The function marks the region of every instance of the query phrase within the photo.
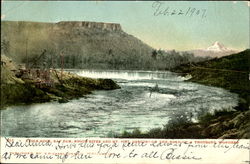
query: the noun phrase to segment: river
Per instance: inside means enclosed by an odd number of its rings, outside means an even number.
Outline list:
[[[69,70],[81,76],[96,78],[110,78],[116,81],[121,87],[121,89],[106,91],[95,91],[86,97],[72,100],[70,102],[61,104],[57,102],[51,102],[38,104],[11,106],[6,109],[1,111],[1,136],[17,137],[111,137],[115,134],[136,129],[143,131],[147,131],[153,128],[163,127],[168,122],[170,118],[174,119],[177,116],[183,117],[186,113],[192,121],[197,121],[197,116],[203,113],[215,111],[213,110],[230,109],[237,105],[238,96],[225,90],[220,88],[212,87],[184,81],[185,79],[177,74],[169,72],[149,71],[134,71],[76,70]]]

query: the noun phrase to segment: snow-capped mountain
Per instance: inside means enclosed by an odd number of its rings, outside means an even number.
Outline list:
[[[239,52],[238,50],[233,50],[235,49],[228,48],[221,43],[220,44],[217,40],[215,43],[208,47],[207,48],[194,50],[188,51],[194,53],[195,56],[205,56],[216,57],[220,57],[228,55]]]
[[[232,50],[226,47],[222,44],[217,41],[213,44],[213,45],[205,49],[207,51],[224,52],[223,51],[225,52],[226,51],[230,51]]]

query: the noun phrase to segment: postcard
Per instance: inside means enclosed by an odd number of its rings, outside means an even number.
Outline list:
[[[248,1],[11,1],[1,1],[1,149],[1,163],[174,163],[196,163],[245,164],[250,162],[250,107],[250,68],[249,15],[250,5]]]

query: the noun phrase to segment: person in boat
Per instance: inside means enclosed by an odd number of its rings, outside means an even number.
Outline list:
[[[151,97],[153,91],[154,92],[159,92],[159,88],[157,82],[156,85],[152,88],[150,89],[150,93],[149,97]]]
[[[159,90],[158,84],[156,82],[156,86],[155,84],[154,88],[152,88],[152,91],[158,92]]]

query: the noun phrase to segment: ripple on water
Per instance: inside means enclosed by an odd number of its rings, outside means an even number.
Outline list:
[[[184,82],[183,79],[174,74],[168,72],[136,71],[105,71],[75,70],[75,72],[86,76],[112,78],[120,82],[121,89],[109,91],[96,91],[89,95],[87,99],[82,98],[62,104],[55,102],[10,107],[6,110],[1,111],[2,117],[2,125],[1,134],[4,136],[29,137],[106,137],[117,133],[121,133],[125,130],[131,131],[137,128],[143,131],[164,126],[173,114],[178,113],[182,114],[192,112],[195,118],[201,112],[211,112],[216,109],[231,108],[236,106],[238,97],[234,94],[219,88],[205,86],[189,82]],[[159,88],[159,92],[152,92],[152,88],[157,84]]]

